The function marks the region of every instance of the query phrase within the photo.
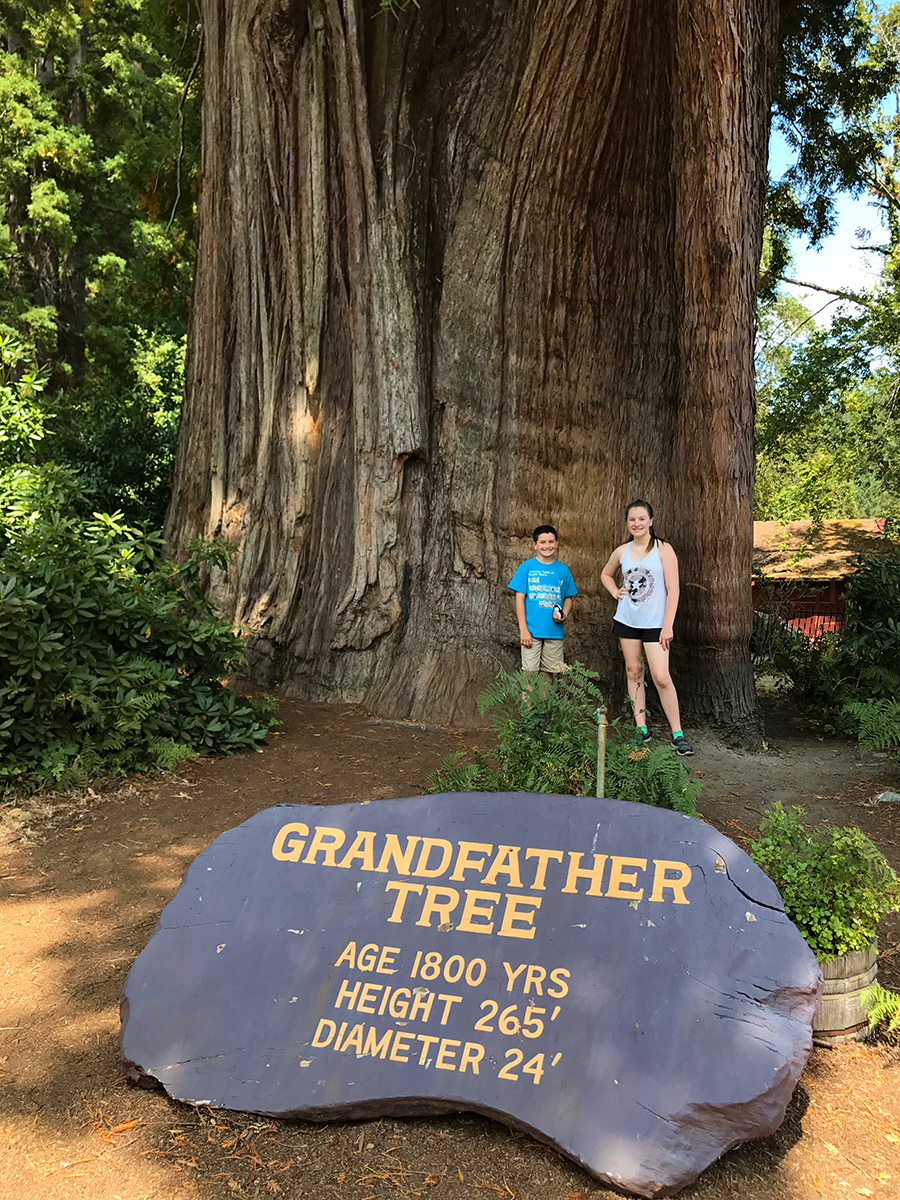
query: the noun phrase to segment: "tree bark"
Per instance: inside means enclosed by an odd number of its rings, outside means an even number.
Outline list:
[[[682,587],[674,666],[684,708],[731,727],[753,727],[756,705],[748,654],[753,473],[753,337],[777,0],[422,0],[393,17],[357,0],[201,0],[206,45],[203,183],[188,379],[167,535],[177,555],[196,534],[225,536],[238,553],[214,586],[220,604],[252,631],[256,678],[311,698],[345,698],[394,716],[466,721],[474,716],[476,694],[499,666],[517,664],[517,629],[506,586],[538,523],[555,523],[581,595],[566,639],[567,657],[597,669],[615,692],[624,674],[599,569],[624,536],[624,505],[641,495],[656,506],[658,528],[680,555]]]

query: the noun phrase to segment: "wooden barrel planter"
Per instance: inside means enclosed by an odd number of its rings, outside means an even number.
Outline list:
[[[877,947],[874,943],[869,949],[851,952],[820,964],[824,980],[824,990],[813,1020],[813,1042],[818,1045],[831,1046],[864,1037],[868,1027],[867,1017],[860,1000],[861,992],[874,982],[877,974]]]

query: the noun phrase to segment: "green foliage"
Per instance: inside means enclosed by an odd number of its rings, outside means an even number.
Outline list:
[[[886,1022],[886,1032],[893,1032],[900,1029],[900,995],[876,982],[863,990],[860,996],[860,1003],[868,1018],[869,1029],[874,1030],[879,1024]]]
[[[552,794],[594,795],[597,769],[597,711],[604,699],[596,684],[597,675],[576,663],[552,679],[533,673],[499,671],[495,681],[478,698],[479,713],[490,713],[498,744],[495,759],[473,750],[470,757],[460,750],[450,755],[429,779],[429,791],[527,791]],[[606,793],[695,815],[700,785],[690,780],[690,772],[671,750],[660,746],[635,748],[614,722],[607,745]]]
[[[814,639],[778,639],[772,657],[772,666],[790,681],[799,696],[827,727],[856,736],[865,749],[883,749],[900,742],[900,617],[900,554],[892,557],[866,556],[857,560],[845,594],[847,621],[844,630]]]
[[[814,244],[833,229],[834,195],[843,190],[855,195],[868,185],[867,174],[880,159],[886,134],[878,105],[897,83],[898,69],[888,23],[875,21],[871,8],[856,0],[836,4],[817,2],[782,7],[782,48],[773,95],[773,120],[797,155],[797,162],[769,188],[768,217],[774,247],[763,289],[777,281],[786,260],[787,235],[804,232]]]
[[[900,745],[900,700],[890,697],[863,701],[846,701],[842,708],[842,713],[847,720],[853,722],[856,728],[858,739],[863,750],[885,750],[892,746]]]
[[[879,918],[900,907],[900,881],[882,854],[859,828],[829,826],[810,830],[802,821],[803,811],[799,806],[787,811],[779,800],[766,810],[758,839],[750,843],[750,855],[779,888],[786,912],[820,961],[867,948],[875,940]]]
[[[68,469],[17,467],[0,478],[0,694],[0,782],[35,787],[80,777],[101,767],[108,772],[171,766],[188,753],[228,753],[258,747],[267,734],[270,704],[239,697],[222,683],[244,660],[240,635],[214,614],[200,587],[202,574],[212,565],[224,567],[228,555],[221,545],[199,542],[184,565],[164,561],[160,536],[126,525],[119,514],[89,513],[84,494]]]
[[[783,329],[770,314],[769,323],[763,323],[757,353],[758,403],[756,429],[758,474],[754,518],[784,520],[887,516],[900,511],[900,409],[896,402],[896,376],[893,369],[872,366],[873,345],[894,346],[900,342],[900,322],[886,298],[878,303],[891,312],[891,321],[876,321],[874,307],[857,316],[838,315],[827,329],[815,327],[785,333],[780,343],[776,341]]]
[[[45,374],[32,363],[26,363],[24,349],[14,334],[0,328],[0,469],[13,464],[31,453],[36,443],[43,439],[45,414],[40,402],[40,397],[46,382]]]
[[[44,428],[44,440],[19,457],[31,462],[66,461],[80,468],[98,506],[122,508],[130,518],[159,522],[166,504],[174,427],[182,389],[183,359],[194,248],[194,203],[199,154],[200,26],[195,4],[159,0],[107,0],[90,6],[69,0],[47,0],[38,6],[4,7],[4,52],[0,53],[0,201],[0,326],[15,330],[46,371],[47,403],[56,418]]]
[[[667,808],[691,815],[698,815],[696,802],[701,790],[701,784],[690,779],[690,770],[668,746],[660,745],[635,746],[629,739],[631,731],[623,736],[624,731],[616,727],[616,735],[607,744],[606,773],[606,791],[617,797],[654,806]]]
[[[896,376],[900,365],[900,86],[900,4],[876,14],[872,6],[857,1],[832,5],[817,2],[783,7],[783,51],[775,90],[773,119],[797,157],[782,179],[770,182],[767,235],[761,268],[759,320],[756,518],[784,520],[866,516],[888,517],[900,522],[900,412]],[[836,281],[818,280],[836,291],[827,299],[816,293],[815,307],[826,307],[839,299],[854,301],[854,308],[841,307],[827,328],[815,326],[812,313],[803,318],[795,302],[774,293],[789,267],[788,236],[802,234],[814,245],[832,230],[836,193],[868,194],[881,215],[888,236],[862,228],[855,231],[861,247],[884,263],[878,286],[859,294],[841,292]]]

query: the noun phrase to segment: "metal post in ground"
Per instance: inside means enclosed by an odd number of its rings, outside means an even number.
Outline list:
[[[606,749],[607,709],[605,705],[597,709],[598,729],[597,770],[596,795],[599,799],[604,796],[605,784],[605,757]]]

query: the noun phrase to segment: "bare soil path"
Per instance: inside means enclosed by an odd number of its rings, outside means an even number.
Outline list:
[[[270,804],[287,801],[323,804],[418,794],[427,776],[451,750],[490,743],[490,735],[379,721],[352,707],[299,705],[286,700],[270,744],[260,754],[192,763],[174,776],[129,784],[114,792],[0,807],[0,1200],[219,1200],[232,1196],[357,1200],[389,1198],[575,1200],[615,1196],[550,1149],[477,1115],[316,1125],[192,1108],[127,1083],[117,1056],[118,996],[126,975],[191,860],[219,834]],[[780,1131],[728,1153],[680,1195],[686,1200],[836,1200],[852,1196],[900,1198],[900,1049],[883,1040],[814,1052]],[[700,734],[692,765],[705,786],[700,805],[705,816],[738,842],[755,829],[764,807],[774,799],[803,804],[810,817],[860,824],[900,869],[900,804],[872,803],[884,788],[900,789],[900,771],[884,758],[861,758],[851,744],[810,734],[788,711],[768,711],[768,747],[758,754],[737,753]],[[900,924],[894,916],[882,927],[880,979],[900,988]]]

